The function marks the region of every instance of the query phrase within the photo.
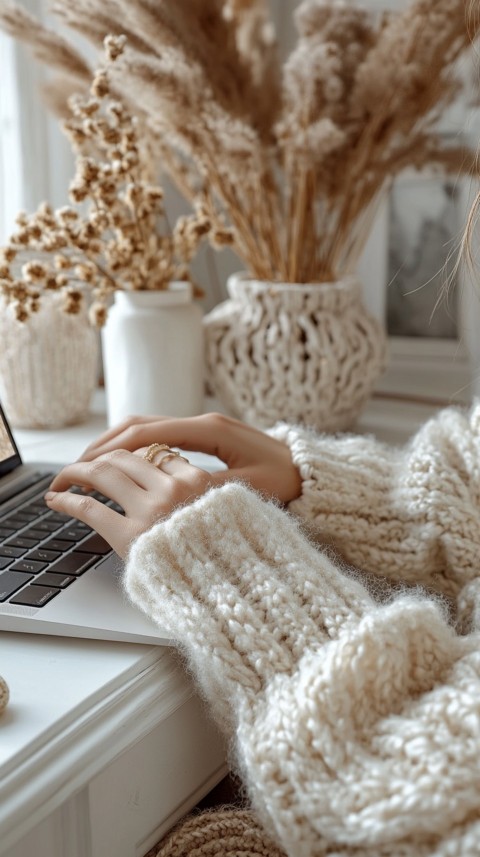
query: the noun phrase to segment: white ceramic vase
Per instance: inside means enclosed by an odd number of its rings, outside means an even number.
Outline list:
[[[246,274],[235,274],[226,283],[230,299],[217,306],[204,319],[206,350],[207,381],[214,394],[230,413],[254,425],[265,428],[280,420],[307,425],[322,431],[344,430],[352,426],[372,392],[375,382],[385,368],[387,339],[382,325],[367,312],[362,302],[360,286],[354,277],[339,282],[318,284],[282,284],[257,281]]]
[[[115,293],[113,305],[109,310],[106,324],[102,331],[102,344],[108,423],[114,425],[131,415],[158,415],[184,417],[202,413],[204,400],[203,339],[201,310],[193,300],[192,287],[188,282],[173,282],[166,291],[119,291]]]
[[[40,309],[24,323],[17,322],[11,306],[0,303],[0,397],[11,425],[18,428],[50,429],[75,424],[86,418],[93,390],[98,382],[99,358],[98,333],[89,325],[86,306],[78,315],[66,314],[61,307],[62,299],[58,294],[47,293],[42,295]]]

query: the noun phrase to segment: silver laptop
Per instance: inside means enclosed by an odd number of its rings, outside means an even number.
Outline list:
[[[0,405],[0,630],[165,645],[173,641],[128,601],[121,587],[122,562],[103,538],[81,522],[49,510],[44,502],[43,497],[59,465],[50,467],[46,464],[23,464],[11,430]],[[189,459],[205,469],[214,470],[221,466],[217,459],[188,452]],[[116,508],[111,500],[96,494],[97,498]]]

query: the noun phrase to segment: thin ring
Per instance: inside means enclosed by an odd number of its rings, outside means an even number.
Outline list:
[[[161,469],[162,465],[169,460],[173,458],[185,461],[186,463],[190,463],[188,459],[179,453],[174,450],[170,450],[163,456],[158,463],[154,463],[156,467]]]
[[[152,443],[147,449],[143,455],[143,457],[146,461],[153,462],[153,459],[156,453],[162,451],[166,451],[174,453],[167,444]]]
[[[163,462],[173,457],[178,458],[188,463],[190,463],[188,459],[177,451],[172,449],[166,444],[153,443],[148,447],[143,456],[144,460],[148,461],[158,467],[160,467]],[[165,452],[165,454],[157,465],[154,461],[154,457],[159,452]]]

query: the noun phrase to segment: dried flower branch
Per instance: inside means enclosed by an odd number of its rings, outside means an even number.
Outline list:
[[[157,150],[185,197],[193,203],[201,191],[203,210],[211,225],[210,239],[215,247],[228,242],[254,276],[270,280],[321,282],[353,271],[371,226],[372,212],[396,175],[408,165],[420,169],[432,164],[443,171],[474,172],[474,154],[466,148],[445,145],[438,131],[438,119],[458,94],[457,60],[470,49],[480,32],[480,17],[467,14],[468,0],[412,0],[404,11],[377,16],[345,0],[303,0],[294,15],[299,39],[283,66],[279,64],[274,31],[265,0],[109,0],[55,0],[54,11],[67,25],[99,47],[106,33],[127,34],[127,47],[112,71],[111,84],[124,102],[134,108],[158,143]]]
[[[77,97],[71,100],[72,117],[64,126],[76,155],[76,172],[69,189],[72,205],[54,210],[44,202],[32,216],[22,213],[17,217],[18,228],[4,248],[0,265],[0,291],[14,306],[17,319],[24,321],[38,309],[41,292],[58,291],[63,295],[65,312],[74,314],[79,312],[85,290],[89,289],[93,298],[90,313],[91,322],[101,327],[106,318],[109,299],[114,291],[121,289],[146,290],[165,290],[172,280],[190,280],[189,265],[202,239],[210,234],[211,224],[202,199],[196,199],[196,213],[179,219],[170,233],[164,212],[162,187],[150,181],[148,160],[138,132],[138,122],[123,104],[112,97],[110,86],[110,70],[124,51],[125,37],[108,36],[105,40],[106,62],[95,74],[88,99]],[[17,271],[25,251],[38,253],[38,258],[31,258]]]

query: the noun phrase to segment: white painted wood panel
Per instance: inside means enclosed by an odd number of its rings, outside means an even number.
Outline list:
[[[225,774],[225,753],[203,703],[197,697],[193,697],[141,741],[125,753],[89,784],[90,827],[92,843],[92,857],[103,857],[107,854],[113,854],[117,857],[142,857],[180,817],[218,782]]]

